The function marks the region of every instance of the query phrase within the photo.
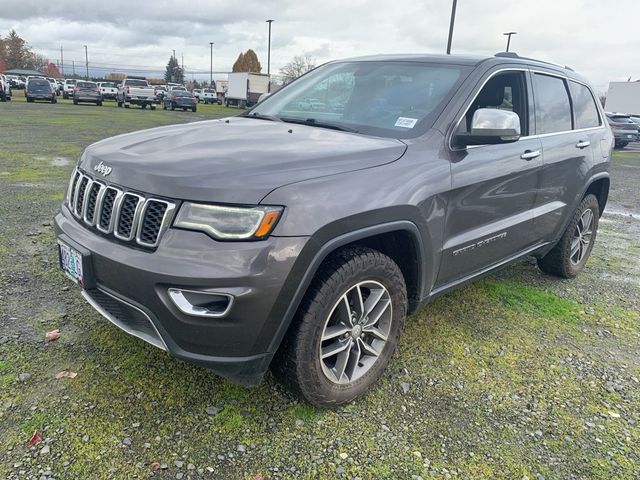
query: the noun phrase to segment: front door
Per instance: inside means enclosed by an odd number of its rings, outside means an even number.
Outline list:
[[[451,159],[452,188],[449,194],[442,257],[437,286],[444,286],[495,265],[524,251],[532,245],[534,240],[531,231],[533,220],[533,209],[538,188],[538,178],[542,160],[540,138],[529,138],[531,104],[529,79],[526,71],[515,70],[495,73],[481,89],[469,107],[458,128],[458,132],[469,128],[473,114],[477,108],[495,108],[512,110],[520,116],[522,137],[518,142],[496,145],[487,145],[462,149],[453,148]]]

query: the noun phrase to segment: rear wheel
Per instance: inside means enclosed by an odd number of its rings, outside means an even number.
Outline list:
[[[154,104],[150,104],[150,109],[152,110],[156,110],[156,105]]]
[[[273,363],[274,374],[285,384],[301,394],[305,399],[316,406],[329,407],[349,402],[365,394],[378,379],[388,364],[399,340],[406,316],[407,298],[405,283],[401,270],[391,258],[375,250],[361,247],[343,249],[326,262],[312,283],[280,348]]]
[[[78,101],[75,97],[73,100],[73,104],[76,105],[78,105],[79,102]]]
[[[197,107],[194,105],[191,110],[195,113],[197,111]]]
[[[560,240],[551,251],[538,261],[539,268],[546,273],[565,278],[574,278],[584,267],[594,246],[600,216],[598,199],[592,194],[588,194],[580,203]]]
[[[96,104],[98,106],[102,106],[102,101],[97,101]]]

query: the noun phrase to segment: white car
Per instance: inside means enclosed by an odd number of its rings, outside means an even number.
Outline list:
[[[194,89],[192,92],[193,96],[195,97],[198,102],[200,102],[201,94],[202,90],[200,89]]]
[[[57,96],[61,95],[60,94],[60,92],[58,84],[55,78],[49,77],[46,79],[48,80]]]
[[[73,95],[76,83],[76,79],[66,79],[64,83],[63,92],[63,98],[66,99],[71,98]]]
[[[218,103],[218,99],[217,95],[216,90],[209,88],[204,88],[201,95],[200,100],[206,104],[210,103],[214,104]]]
[[[11,100],[11,96],[12,94],[10,85],[9,80],[5,75],[0,74],[0,101],[5,102],[8,100]]]
[[[118,90],[116,84],[112,82],[99,82],[98,87],[103,99],[111,99],[115,100],[117,96]]]

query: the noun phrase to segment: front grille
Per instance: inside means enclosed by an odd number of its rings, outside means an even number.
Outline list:
[[[68,202],[70,209],[79,220],[105,234],[112,235],[118,239],[127,242],[134,242],[144,247],[156,248],[163,230],[167,228],[175,207],[174,203],[160,199],[147,197],[96,181],[76,169],[71,180],[68,195]]]

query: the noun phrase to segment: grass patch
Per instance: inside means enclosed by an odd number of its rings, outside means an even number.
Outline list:
[[[577,323],[578,318],[579,308],[577,304],[559,297],[553,293],[515,281],[506,280],[500,282],[488,281],[484,282],[485,289],[488,295],[492,298],[511,309],[519,313],[543,317],[548,317],[565,321],[572,323]]]

